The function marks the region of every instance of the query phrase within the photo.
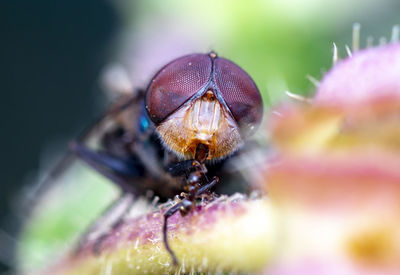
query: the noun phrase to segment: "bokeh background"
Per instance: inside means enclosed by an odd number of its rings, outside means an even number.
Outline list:
[[[19,224],[15,214],[24,192],[35,183],[42,173],[53,164],[54,160],[65,151],[68,141],[72,139],[102,112],[108,100],[102,88],[102,75],[109,64],[121,64],[128,70],[130,79],[135,87],[144,87],[151,76],[159,67],[175,57],[192,52],[205,52],[213,50],[239,64],[254,78],[264,97],[266,105],[276,104],[285,97],[285,90],[300,94],[311,95],[314,88],[307,75],[320,79],[332,63],[332,41],[337,43],[341,56],[345,56],[344,44],[351,44],[351,27],[354,22],[361,22],[361,44],[365,45],[366,36],[373,35],[376,44],[380,36],[389,37],[392,25],[400,23],[400,2],[395,0],[356,0],[352,1],[284,0],[234,1],[230,0],[174,1],[136,1],[120,0],[52,1],[6,0],[0,2],[0,33],[1,125],[1,139],[0,234],[0,272],[8,272],[12,266],[12,250]]]

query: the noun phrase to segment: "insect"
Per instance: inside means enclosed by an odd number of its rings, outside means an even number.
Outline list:
[[[223,166],[235,156],[244,145],[246,139],[254,133],[261,121],[263,111],[262,98],[256,85],[249,75],[234,63],[211,52],[207,54],[192,54],[175,59],[159,70],[152,79],[146,90],[140,90],[119,100],[100,118],[98,122],[70,146],[73,153],[84,162],[119,186],[122,191],[122,197],[108,208],[99,220],[91,226],[81,240],[83,244],[94,229],[103,226],[103,218],[118,210],[121,214],[110,223],[111,228],[118,226],[124,218],[124,214],[131,205],[135,197],[145,194],[147,190],[153,190],[154,194],[165,199],[178,195],[180,201],[165,212],[162,231],[165,247],[176,265],[177,259],[168,242],[167,229],[168,218],[179,211],[182,216],[189,213],[200,196],[212,196],[211,189],[217,187],[218,181],[228,181],[229,177]],[[101,241],[107,234],[107,230],[96,235],[97,243],[95,251],[101,251]],[[93,137],[100,142],[96,149],[87,145]],[[63,164],[53,173],[53,177],[62,170]]]

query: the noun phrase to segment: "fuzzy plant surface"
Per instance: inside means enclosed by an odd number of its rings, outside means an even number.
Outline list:
[[[325,76],[319,84],[314,98],[307,102],[288,102],[274,108],[267,116],[264,128],[268,133],[272,149],[270,155],[262,157],[252,166],[249,176],[262,193],[250,197],[240,194],[219,197],[212,200],[199,202],[195,209],[183,218],[178,212],[168,220],[168,236],[171,247],[176,253],[179,263],[174,266],[163,244],[162,237],[162,214],[177,201],[171,201],[156,208],[146,208],[141,214],[130,217],[108,234],[94,253],[95,240],[88,240],[78,253],[64,252],[56,257],[48,256],[45,265],[40,268],[28,270],[28,274],[114,274],[275,274],[400,274],[400,64],[400,43],[394,42],[388,45],[353,52],[352,56],[338,62]]]

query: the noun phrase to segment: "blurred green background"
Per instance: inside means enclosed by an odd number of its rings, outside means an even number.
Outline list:
[[[28,190],[65,149],[67,142],[71,140],[101,112],[107,101],[99,83],[104,68],[111,63],[120,63],[128,70],[130,79],[135,87],[145,87],[150,77],[163,65],[175,57],[188,53],[214,50],[242,66],[254,79],[262,93],[266,104],[275,104],[285,97],[284,91],[289,90],[294,93],[310,95],[314,88],[306,75],[320,79],[332,64],[332,43],[336,41],[341,57],[345,56],[344,44],[351,44],[351,27],[354,22],[361,22],[361,44],[364,45],[368,35],[375,36],[375,44],[381,36],[389,37],[392,25],[400,23],[400,2],[387,0],[321,1],[313,0],[213,1],[209,0],[195,1],[174,0],[170,1],[131,1],[125,0],[49,1],[7,0],[0,3],[0,48],[2,95],[1,106],[2,144],[1,171],[3,176],[0,195],[0,271],[6,272],[12,265],[12,252],[22,216],[15,210],[24,198],[21,194],[22,189]],[[39,228],[43,237],[50,233]]]

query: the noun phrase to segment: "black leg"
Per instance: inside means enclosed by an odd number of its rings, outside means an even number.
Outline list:
[[[168,209],[164,214],[163,226],[162,230],[163,234],[163,241],[166,248],[166,249],[171,256],[173,261],[174,266],[175,265],[179,264],[176,256],[172,249],[170,247],[168,240],[168,234],[167,236],[168,230],[167,231],[168,218],[170,217],[178,211],[184,211],[189,212],[191,208],[193,203],[187,199],[185,199]]]
[[[168,241],[168,229],[167,227],[169,218],[179,210],[182,216],[183,216],[190,212],[193,206],[193,202],[189,198],[185,198],[180,202],[168,209],[164,214],[163,226],[162,230],[163,236],[163,241],[166,249],[171,256],[173,261],[174,266],[178,264],[177,257],[171,248]],[[196,191],[195,196],[191,197],[194,201],[195,197],[196,197],[201,195],[210,190],[214,186],[219,182],[218,177],[213,177],[212,181],[203,186]]]
[[[124,193],[125,192],[135,193],[135,188],[129,183],[129,179],[130,180],[141,177],[143,172],[141,171],[143,168],[134,162],[117,158],[106,153],[96,152],[81,144],[73,142],[70,146],[71,151],[75,153],[78,157],[95,170],[118,185]]]
[[[76,141],[83,144],[95,136],[101,136],[99,133],[102,128],[107,121],[113,117],[119,114],[142,99],[143,95],[143,91],[139,91],[136,95],[126,98],[120,100],[110,106],[106,112],[105,112],[94,121],[93,121],[91,125],[82,131],[78,137]],[[73,164],[76,159],[76,157],[73,153],[69,151],[64,156],[61,160],[57,162],[55,166],[54,166],[40,183],[38,184],[25,201],[22,206],[24,210],[28,211],[35,207],[35,199],[39,197],[49,189],[52,184],[57,181],[60,176]]]
[[[203,194],[208,191],[219,182],[219,179],[216,177],[214,177],[209,183],[205,185],[198,189],[197,193],[196,191],[196,196],[198,196],[202,194]]]
[[[194,160],[187,160],[176,163],[174,163],[170,165],[166,168],[166,171],[174,177],[181,176],[188,172],[189,170],[189,172],[195,169],[199,169],[201,168],[201,164],[198,161]]]
[[[80,238],[77,246],[74,253],[79,253],[83,247],[87,242],[91,240],[95,240],[95,244],[93,246],[93,251],[95,254],[99,254],[102,243],[112,230],[118,227],[122,223],[134,201],[134,196],[130,193],[122,193],[122,195],[111,203],[99,216],[86,230]]]

